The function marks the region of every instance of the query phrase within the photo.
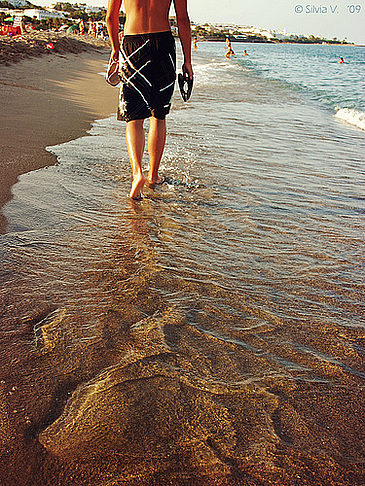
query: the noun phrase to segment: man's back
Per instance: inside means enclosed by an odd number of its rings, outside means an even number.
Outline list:
[[[171,0],[124,0],[124,6],[126,13],[126,21],[124,27],[124,34],[128,35],[148,33],[161,32],[170,30],[169,15]]]

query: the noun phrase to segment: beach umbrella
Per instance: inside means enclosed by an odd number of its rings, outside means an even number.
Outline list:
[[[67,32],[70,33],[74,33],[78,28],[78,26],[76,25],[70,25],[72,26],[68,27]]]

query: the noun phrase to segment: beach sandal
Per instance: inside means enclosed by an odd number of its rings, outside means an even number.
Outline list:
[[[178,83],[182,98],[186,102],[188,101],[191,95],[193,86],[193,78],[191,78],[185,73],[179,73],[178,76]]]
[[[107,83],[114,87],[118,85],[120,83],[121,79],[119,73],[119,61],[114,60],[112,57],[110,57],[107,70],[105,77]]]

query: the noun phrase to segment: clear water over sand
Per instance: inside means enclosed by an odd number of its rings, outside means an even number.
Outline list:
[[[363,483],[364,449],[363,413],[364,379],[364,132],[337,119],[327,105],[304,92],[218,56],[223,45],[200,47],[196,57],[196,85],[192,100],[184,106],[176,93],[173,113],[169,116],[168,143],[161,168],[167,183],[153,191],[147,189],[142,203],[129,202],[130,169],[119,122],[114,117],[96,122],[89,136],[49,149],[57,155],[60,164],[22,176],[5,211],[10,227],[0,240],[2,261],[1,406],[2,480],[9,484],[116,485],[179,484],[266,485],[350,485]]]

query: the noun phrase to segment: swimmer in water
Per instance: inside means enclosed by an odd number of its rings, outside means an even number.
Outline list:
[[[226,51],[225,57],[228,59],[230,59],[232,55],[235,55],[234,51],[233,51],[231,46],[231,42],[228,36],[226,39],[226,47],[227,53]]]
[[[245,49],[243,55],[246,56],[248,56],[248,54],[246,50]]]
[[[338,62],[338,63],[342,64],[346,62],[344,60],[341,56]]]

